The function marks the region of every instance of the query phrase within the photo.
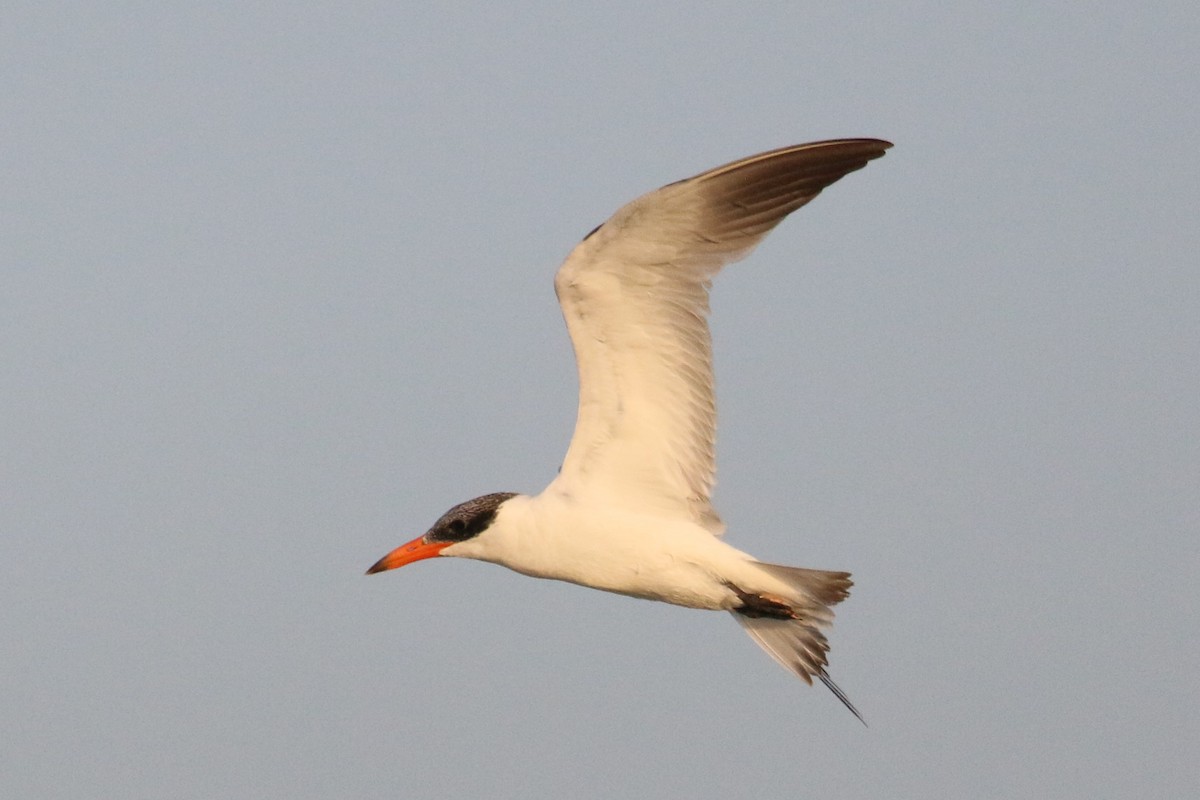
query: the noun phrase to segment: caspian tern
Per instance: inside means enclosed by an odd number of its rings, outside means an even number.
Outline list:
[[[849,596],[850,574],[763,563],[719,539],[725,528],[709,501],[715,478],[715,405],[710,334],[707,323],[709,282],[725,264],[744,258],[779,222],[843,176],[884,155],[891,143],[872,139],[849,139],[796,145],[748,157],[658,189],[626,204],[576,246],[556,274],[555,287],[578,363],[580,400],[575,430],[559,475],[537,496],[494,492],[451,507],[425,534],[391,551],[367,571],[372,574],[436,556],[464,557],[496,563],[528,576],[561,580],[611,592],[693,608],[728,611],[775,660],[811,685],[815,675],[861,720],[861,715],[826,673],[828,644],[822,629],[832,624],[832,606]]]

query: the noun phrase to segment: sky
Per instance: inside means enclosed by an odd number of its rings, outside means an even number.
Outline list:
[[[0,611],[6,643],[0,662],[0,796],[30,798],[631,797],[1058,798],[1185,797],[1200,792],[1200,410],[1200,155],[1200,16],[1191,3],[481,3],[16,3],[0,26]],[[367,578],[363,570],[460,501],[492,491],[538,492],[554,475],[571,435],[577,397],[573,359],[552,290],[553,271],[582,235],[638,194],[742,156],[792,143],[860,135],[891,140],[896,147],[785,221],[749,259],[718,276],[712,301],[720,424],[718,505],[733,545],[770,562],[853,572],[856,584],[831,630],[831,673],[867,719],[866,729],[822,687],[809,688],[773,663],[727,618],[523,577],[492,565],[446,558]]]

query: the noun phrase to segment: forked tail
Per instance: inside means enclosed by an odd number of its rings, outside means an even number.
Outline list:
[[[831,607],[847,597],[852,584],[849,573],[795,568],[757,562],[757,566],[791,587],[789,596],[780,598],[743,594],[744,607],[731,613],[755,641],[780,664],[811,685],[814,675],[865,725],[865,720],[843,692],[829,677],[826,670],[829,645],[820,628],[830,626],[834,615]]]

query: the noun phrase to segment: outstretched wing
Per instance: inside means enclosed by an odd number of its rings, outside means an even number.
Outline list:
[[[718,535],[724,529],[708,500],[715,481],[715,411],[710,334],[707,324],[709,280],[726,264],[744,257],[785,217],[814,198],[822,189],[884,154],[890,143],[869,138],[797,145],[752,156],[663,187],[626,204],[575,248],[556,274],[555,286],[578,361],[580,400],[575,432],[554,488],[567,493],[584,493],[691,517]]]

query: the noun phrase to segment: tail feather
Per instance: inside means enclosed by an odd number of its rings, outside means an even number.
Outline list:
[[[820,628],[831,626],[834,614],[830,607],[847,597],[852,584],[849,573],[822,571],[758,563],[767,572],[790,586],[794,591],[787,599],[792,606],[793,615],[791,619],[763,616],[750,616],[734,611],[733,616],[759,645],[780,664],[810,685],[815,675],[865,725],[864,719],[844,693],[829,677],[826,671],[829,644]]]
[[[827,606],[835,605],[849,596],[849,590],[853,584],[850,573],[818,570],[772,564],[763,562],[755,562],[756,566],[771,574],[772,576],[789,584],[807,596]],[[828,615],[832,618],[832,612]]]

